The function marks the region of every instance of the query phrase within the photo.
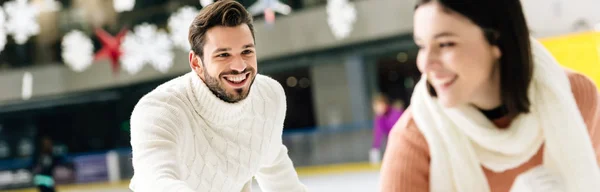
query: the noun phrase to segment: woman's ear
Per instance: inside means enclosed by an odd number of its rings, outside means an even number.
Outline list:
[[[501,50],[500,49],[497,45],[493,45],[492,48],[492,52],[494,59],[498,60],[499,59],[501,58],[502,54]]]

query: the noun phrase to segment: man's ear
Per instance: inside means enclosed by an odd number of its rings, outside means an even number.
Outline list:
[[[197,73],[198,75],[202,76],[202,75],[204,71],[205,70],[201,67],[203,66],[201,62],[202,62],[199,58],[194,52],[195,51],[190,51],[189,56],[189,62],[191,69]]]

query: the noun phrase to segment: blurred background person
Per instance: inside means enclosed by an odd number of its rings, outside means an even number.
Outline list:
[[[403,112],[403,105],[401,101],[395,101],[393,106],[390,102],[390,99],[385,95],[380,93],[374,96],[372,104],[375,117],[373,129],[373,140],[372,147],[370,151],[370,161],[372,164],[376,164],[380,162],[382,149],[386,142],[389,134],[394,125],[401,116]]]
[[[53,148],[53,143],[52,139],[48,136],[42,136],[32,159],[32,172],[34,175],[33,182],[34,180],[34,185],[38,188],[40,192],[55,192],[55,182],[53,174],[56,167],[62,160],[61,157],[54,155]]]
[[[398,99],[396,100],[392,103],[392,108],[393,108],[400,111],[404,111],[405,107],[405,105],[403,101]]]

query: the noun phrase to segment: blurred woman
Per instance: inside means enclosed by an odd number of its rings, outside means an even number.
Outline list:
[[[372,105],[374,110],[375,118],[373,130],[373,141],[370,153],[370,162],[374,164],[379,163],[381,158],[381,146],[383,142],[384,138],[387,138],[393,126],[397,121],[404,111],[399,108],[397,108],[392,105],[388,97],[382,94],[379,94],[374,96]]]
[[[411,105],[391,133],[382,165],[382,190],[399,192],[452,191],[475,191],[479,192],[498,191],[598,191],[600,187],[600,170],[597,159],[600,149],[600,110],[599,95],[593,82],[581,74],[562,69],[541,44],[530,37],[520,2],[516,0],[495,1],[455,0],[418,0],[414,15],[414,39],[419,48],[417,64],[422,76],[413,93]]]

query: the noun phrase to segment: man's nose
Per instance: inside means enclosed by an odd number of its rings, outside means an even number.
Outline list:
[[[245,61],[242,58],[238,57],[232,62],[231,66],[230,64],[230,69],[238,72],[242,72],[246,69],[247,65]]]

